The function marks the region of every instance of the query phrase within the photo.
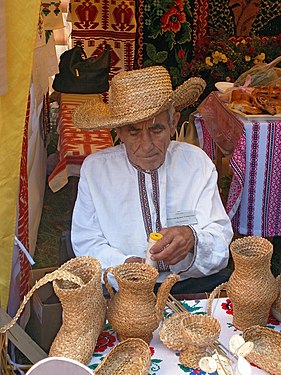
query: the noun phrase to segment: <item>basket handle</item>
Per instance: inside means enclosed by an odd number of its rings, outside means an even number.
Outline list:
[[[70,272],[66,270],[60,269],[59,269],[47,274],[40,279],[35,284],[24,297],[23,301],[20,306],[16,314],[11,321],[4,326],[0,328],[0,333],[5,333],[14,326],[14,325],[20,316],[25,306],[30,299],[34,292],[42,286],[48,283],[58,279],[68,281],[70,281],[80,286],[84,285],[84,283],[80,277],[75,275]]]
[[[214,300],[221,291],[221,290],[226,289],[227,283],[228,282],[221,284],[216,287],[211,293],[208,299],[207,304],[207,315],[212,315],[212,305]]]
[[[108,273],[113,273],[114,268],[112,267],[108,267],[105,271],[103,276],[106,288],[108,291],[111,299],[112,297],[113,299],[114,293],[113,289],[112,287],[108,280]]]

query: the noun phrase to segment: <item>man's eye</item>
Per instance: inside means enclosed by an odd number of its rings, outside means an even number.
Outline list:
[[[130,131],[130,135],[134,136],[138,134],[140,132],[137,130],[130,130],[129,133]]]
[[[156,134],[160,133],[164,130],[161,128],[152,128],[152,132]]]

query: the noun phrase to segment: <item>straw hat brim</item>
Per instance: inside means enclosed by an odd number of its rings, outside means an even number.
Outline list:
[[[106,128],[110,129],[136,123],[147,120],[166,110],[173,104],[176,110],[179,111],[195,103],[206,87],[205,81],[199,77],[192,77],[186,81],[164,99],[163,102],[154,108],[143,109],[140,111],[136,111],[128,108],[128,112],[125,114],[114,114],[112,113],[109,105],[103,102],[100,95],[95,96],[94,98],[80,105],[73,113],[73,122],[76,127],[87,130],[94,129],[102,129]]]

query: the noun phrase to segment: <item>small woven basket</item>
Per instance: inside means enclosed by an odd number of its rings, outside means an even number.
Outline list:
[[[183,312],[175,313],[170,317],[164,320],[159,331],[159,336],[164,345],[170,349],[177,351],[181,351],[185,349],[187,345],[186,340],[182,333],[183,328],[181,323],[183,318],[188,315],[190,315],[189,311]]]
[[[130,338],[119,343],[110,351],[99,365],[94,372],[95,375],[148,375],[150,367],[151,354],[150,349],[147,343],[141,339],[135,338]]]
[[[254,344],[254,348],[251,352],[247,357],[248,360],[269,373],[279,375],[281,374],[281,333],[269,328],[264,327],[260,326],[252,326],[247,329],[243,332],[243,336],[246,341],[252,341]]]
[[[200,359],[204,357],[209,355],[208,347],[210,347],[219,336],[221,328],[218,320],[213,317],[206,315],[201,315],[189,314],[182,318],[181,324],[183,328],[182,332],[186,342],[186,346],[184,350],[180,354],[179,360],[184,366],[189,367],[196,369],[199,369],[199,363]]]

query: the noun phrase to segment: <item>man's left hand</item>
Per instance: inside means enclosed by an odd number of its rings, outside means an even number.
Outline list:
[[[194,245],[195,241],[192,229],[187,226],[173,226],[175,227],[163,228],[160,232],[163,236],[163,238],[156,242],[150,250],[151,254],[152,254],[151,259],[157,261],[162,260],[168,265],[173,265],[184,259],[188,253],[193,253],[194,249]]]

